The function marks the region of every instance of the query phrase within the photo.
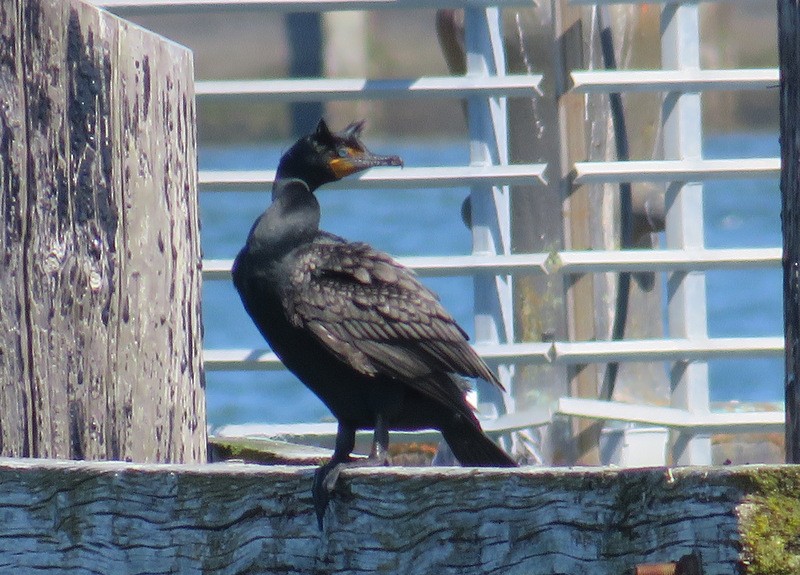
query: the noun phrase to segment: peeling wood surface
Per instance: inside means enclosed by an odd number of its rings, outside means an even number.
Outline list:
[[[200,253],[196,196],[196,156],[192,57],[189,51],[79,0],[3,0],[0,9],[0,307],[0,455],[146,461],[203,462],[205,457],[205,412],[201,370],[200,293]]]
[[[742,540],[739,508],[747,506],[757,475],[790,492],[800,477],[798,468],[775,466],[625,470],[406,468],[363,469],[344,471],[322,534],[317,530],[310,497],[313,467],[218,464],[199,466],[0,459],[0,571],[51,569],[74,573],[313,573],[317,574],[376,573],[430,574],[621,575],[640,563],[672,562],[689,553],[699,552],[705,575],[748,573],[748,566],[740,561]]]
[[[800,5],[789,0],[779,0],[777,4],[778,12],[778,37],[780,76],[780,90],[781,196],[781,214],[783,245],[783,307],[786,348],[785,356],[786,462],[800,463],[800,272],[800,233],[800,171],[797,166],[800,155],[800,124],[798,120],[798,106],[800,97]]]

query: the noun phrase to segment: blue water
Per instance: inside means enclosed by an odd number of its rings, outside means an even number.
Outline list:
[[[413,190],[319,191],[318,196],[323,208],[322,228],[350,239],[367,242],[394,255],[453,255],[470,253],[472,239],[460,219],[460,206],[469,191],[465,188]],[[316,421],[331,418],[326,408],[291,375],[283,372],[208,372],[207,377],[208,421],[213,427],[231,423]],[[705,234],[708,247],[767,247],[780,245],[780,195],[777,180],[714,181],[705,186]],[[777,269],[713,272],[707,274],[708,328],[711,337],[746,336],[778,336],[782,334],[781,271]],[[233,258],[244,241],[252,221],[264,210],[270,198],[267,192],[201,193],[202,244],[205,258]],[[715,360],[709,363],[712,401],[777,401],[782,400],[782,359]],[[209,281],[204,285],[203,310],[206,348],[262,348],[266,345],[243,310],[238,296],[228,281]],[[451,142],[377,143],[371,146],[378,153],[400,154],[408,166],[468,164],[468,144]],[[283,150],[279,145],[261,147],[199,150],[200,169],[274,169]],[[707,158],[763,157],[779,155],[777,135],[739,135],[706,139],[704,153]],[[426,278],[423,282],[439,293],[446,307],[469,333],[472,328],[472,280],[459,278]]]

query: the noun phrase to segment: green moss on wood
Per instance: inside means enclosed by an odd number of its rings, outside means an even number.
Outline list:
[[[743,548],[743,559],[746,565],[748,575],[794,575],[800,572],[800,466],[751,467],[735,477],[750,494],[740,510]]]
[[[212,454],[211,461],[219,461],[235,459],[253,463],[273,464],[318,465],[326,460],[331,456],[329,451],[318,448],[269,439],[243,438],[228,438],[210,437],[209,444]]]
[[[742,529],[744,559],[748,566],[747,575],[794,575],[800,572],[800,502],[796,497],[779,494],[768,496],[753,496],[749,502],[750,508],[743,514]]]
[[[723,468],[730,473],[730,477],[736,485],[744,491],[749,493],[767,496],[774,494],[800,494],[800,466],[790,465],[747,465]]]

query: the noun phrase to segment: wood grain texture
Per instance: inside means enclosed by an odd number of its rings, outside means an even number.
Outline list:
[[[565,249],[584,250],[593,248],[591,222],[598,223],[592,215],[598,211],[597,200],[592,193],[592,186],[575,185],[571,173],[575,162],[589,156],[587,147],[590,142],[587,133],[591,127],[586,120],[586,99],[569,91],[569,72],[584,66],[589,58],[584,40],[585,12],[564,0],[560,0],[554,4],[554,33],[558,47],[554,54],[556,83],[555,94],[558,108],[559,150],[558,148],[559,186],[563,208]],[[590,341],[598,338],[596,317],[599,303],[595,298],[595,279],[592,273],[566,278],[566,309],[568,336],[571,341]],[[595,465],[600,463],[599,440],[603,422],[577,419],[572,422],[576,464]],[[592,398],[599,398],[599,372],[597,364],[576,364],[567,367],[570,396]]]
[[[783,245],[783,304],[786,347],[785,359],[786,461],[792,463],[800,463],[800,232],[800,172],[797,161],[800,157],[800,124],[798,120],[798,105],[800,101],[800,83],[797,78],[800,73],[800,8],[797,3],[786,0],[778,0],[780,83],[780,113],[781,175],[780,184],[782,203],[781,214]]]
[[[755,489],[754,473],[790,492],[800,479],[800,470],[788,467],[701,468],[625,470],[499,470],[452,468],[387,468],[344,471],[322,534],[317,530],[310,497],[313,467],[267,467],[232,464],[193,466],[0,459],[0,515],[3,525],[0,541],[0,571],[50,569],[73,573],[312,573],[316,574],[375,573],[431,574],[620,575],[640,563],[674,561],[691,552],[699,552],[705,575],[748,573],[748,565],[741,561],[741,508],[757,513],[750,498]]]
[[[19,456],[201,462],[205,456],[205,420],[200,342],[200,264],[196,191],[193,73],[190,52],[79,0],[15,0],[3,3],[0,109],[3,225],[0,332],[2,336],[0,454]]]
[[[27,190],[27,137],[25,123],[25,96],[22,84],[18,79],[22,70],[22,39],[16,24],[20,18],[20,0],[12,0],[0,3],[0,156],[0,217],[2,221],[0,228],[0,335],[0,416],[0,454],[15,455],[28,455],[32,441],[31,390],[25,378],[30,359],[28,342],[29,332],[18,322],[25,309],[25,287],[22,242],[26,234]]]

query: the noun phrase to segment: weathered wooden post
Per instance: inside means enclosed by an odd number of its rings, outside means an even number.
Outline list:
[[[4,0],[0,5],[0,262],[0,455],[9,456],[178,462],[204,462],[206,433],[201,350],[200,300],[201,266],[196,198],[196,158],[192,56],[189,51],[79,0]]]
[[[783,263],[785,350],[786,461],[790,463],[800,463],[800,165],[800,60],[800,7],[796,0],[778,0],[779,57],[780,75],[780,109],[781,175],[780,184],[782,201]]]

